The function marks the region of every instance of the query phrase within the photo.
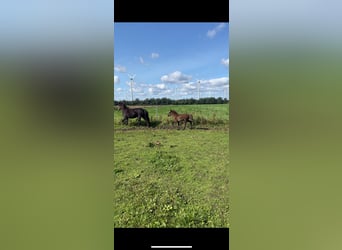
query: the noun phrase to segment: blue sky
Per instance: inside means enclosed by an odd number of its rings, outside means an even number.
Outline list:
[[[229,23],[114,23],[114,92],[115,100],[131,100],[130,76],[135,75],[132,87],[133,99],[158,98],[168,97],[172,99],[215,97],[229,98]]]

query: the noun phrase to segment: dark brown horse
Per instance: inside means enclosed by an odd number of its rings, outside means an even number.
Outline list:
[[[122,112],[123,117],[122,122],[127,125],[128,125],[128,119],[131,118],[137,118],[138,120],[139,126],[141,123],[141,118],[143,118],[146,122],[148,127],[150,127],[150,120],[148,115],[148,111],[142,108],[130,108],[126,106],[123,102],[121,102],[118,104],[118,108],[123,111]]]
[[[172,116],[173,117],[175,122],[177,122],[179,128],[180,124],[180,122],[184,122],[184,126],[183,130],[185,129],[187,122],[189,122],[192,129],[193,117],[191,114],[179,114],[174,110],[170,110],[168,114],[168,117]]]

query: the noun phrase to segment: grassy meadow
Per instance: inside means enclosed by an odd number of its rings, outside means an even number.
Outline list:
[[[167,116],[170,109],[176,110],[178,114],[185,113],[190,113],[193,115],[195,127],[198,129],[220,128],[227,129],[229,125],[229,104],[202,104],[200,105],[166,105],[144,106],[138,106],[145,108],[149,113],[151,124],[153,128],[172,128],[172,118]],[[123,128],[137,128],[138,122],[134,119],[129,119],[129,125],[131,126],[126,126],[121,123],[122,116],[121,112],[114,107],[114,129]],[[145,125],[143,118],[142,120],[142,125]]]
[[[155,106],[145,107],[149,112],[153,127],[138,126],[135,119],[130,119],[128,126],[121,124],[121,111],[114,110],[114,167],[113,171],[114,179],[114,227],[229,227],[229,191],[228,187],[229,179],[229,131],[229,104],[209,104],[207,105],[199,105]],[[172,124],[167,114],[170,109],[174,109],[179,113],[192,113],[195,121],[193,129],[176,129],[178,124]]]

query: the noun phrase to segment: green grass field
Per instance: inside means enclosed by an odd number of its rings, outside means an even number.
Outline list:
[[[229,179],[229,117],[229,106],[225,104],[217,104],[213,105],[194,105],[145,107],[149,111],[152,122],[152,128],[147,128],[143,125],[139,127],[133,119],[129,122],[128,126],[120,124],[121,114],[118,110],[114,112],[114,227],[229,227],[229,191],[228,187]],[[187,112],[193,114],[195,122],[194,129],[176,130],[168,120],[167,113],[169,109],[174,109],[180,113]]]
[[[143,106],[149,113],[150,120],[153,128],[171,128],[172,123],[170,122],[172,121],[171,117],[166,117],[170,109],[174,109],[179,113],[190,113],[193,115],[195,127],[200,128],[215,128],[219,127],[224,128],[228,128],[229,124],[229,104],[205,104],[201,105],[173,105],[147,106]],[[115,108],[114,111],[114,128],[126,128],[128,127],[121,123],[122,116],[121,112]],[[135,119],[130,119],[128,128],[136,128],[138,124]],[[143,118],[142,120],[142,125],[145,125]]]

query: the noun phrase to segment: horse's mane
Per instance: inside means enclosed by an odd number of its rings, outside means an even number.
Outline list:
[[[128,108],[125,103],[121,102],[117,105],[124,107],[124,108]]]
[[[172,112],[176,114],[179,114],[174,110],[170,110],[170,112]]]

